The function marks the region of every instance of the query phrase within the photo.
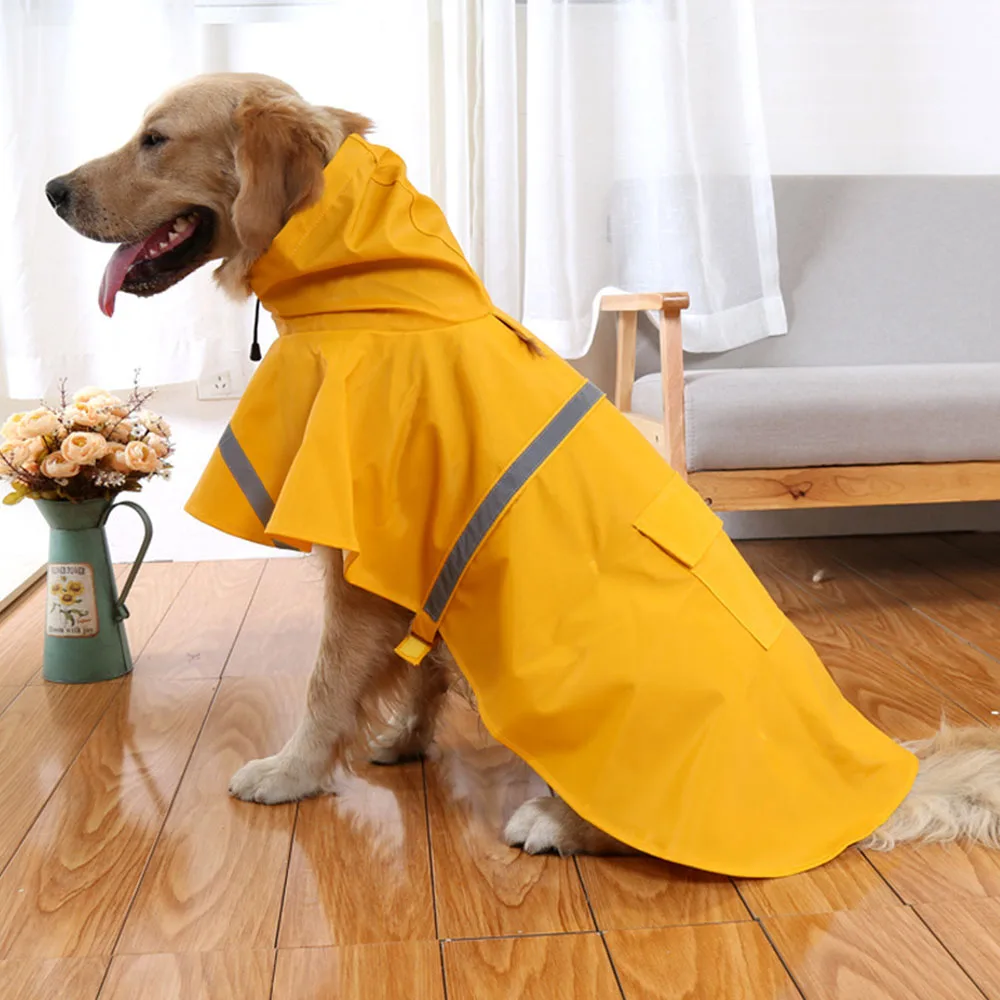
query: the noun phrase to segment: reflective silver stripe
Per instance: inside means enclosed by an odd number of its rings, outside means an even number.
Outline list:
[[[514,497],[544,462],[602,397],[601,391],[589,381],[574,395],[506,470],[481,503],[465,527],[447,558],[432,588],[424,607],[425,612],[433,621],[438,621],[445,610],[467,566],[491,528],[504,512]]]
[[[243,449],[234,435],[231,426],[227,425],[218,446],[222,458],[238,486],[241,490],[263,526],[267,526],[274,509],[274,503]],[[289,550],[295,548],[277,540],[271,540],[274,547]]]
[[[266,526],[274,510],[274,503],[243,449],[234,435],[231,426],[227,425],[218,445],[221,456],[234,479],[262,524]]]

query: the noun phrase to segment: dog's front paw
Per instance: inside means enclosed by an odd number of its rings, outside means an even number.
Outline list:
[[[261,803],[269,805],[298,800],[316,795],[322,790],[321,783],[294,760],[279,755],[250,761],[235,774],[229,784],[229,794],[244,801]]]

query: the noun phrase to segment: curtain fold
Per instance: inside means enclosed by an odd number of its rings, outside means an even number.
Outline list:
[[[594,298],[609,287],[635,292],[683,290],[691,294],[691,307],[684,317],[685,349],[697,352],[723,351],[788,330],[779,287],[774,213],[759,90],[752,0],[608,0],[596,4],[567,0],[526,0],[526,193],[524,322],[567,358],[585,355],[592,340]]]

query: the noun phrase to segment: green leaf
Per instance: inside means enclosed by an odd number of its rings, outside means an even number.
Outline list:
[[[5,505],[11,506],[21,502],[25,498],[26,494],[18,491],[14,491],[4,496],[2,502]]]

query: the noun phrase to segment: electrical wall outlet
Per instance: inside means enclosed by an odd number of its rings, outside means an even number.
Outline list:
[[[200,400],[227,399],[237,398],[242,394],[243,386],[240,379],[229,369],[209,373],[197,382],[197,395]]]

